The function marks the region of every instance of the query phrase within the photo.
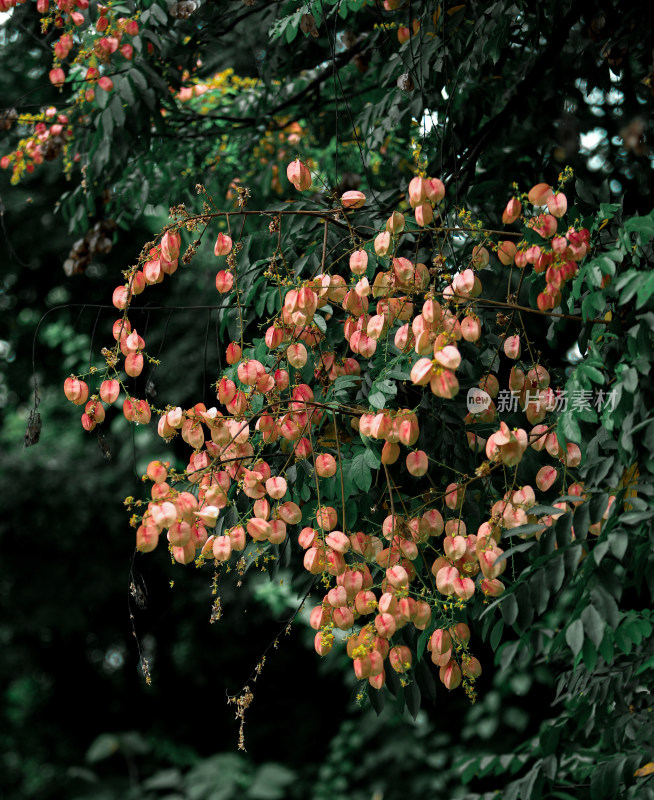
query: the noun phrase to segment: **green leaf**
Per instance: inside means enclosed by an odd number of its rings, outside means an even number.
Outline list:
[[[581,618],[585,634],[594,644],[598,648],[604,636],[605,624],[604,620],[594,606],[590,605],[585,608],[581,615]]]
[[[499,619],[491,631],[489,642],[494,652],[498,649],[501,639],[504,627],[504,623],[503,619]]]
[[[371,393],[368,397],[368,402],[370,406],[379,410],[384,409],[386,402],[386,396],[382,392],[378,391]]]
[[[565,639],[568,645],[571,649],[575,658],[576,658],[582,648],[584,635],[583,626],[581,619],[576,619],[566,628],[565,635]]]
[[[353,483],[360,489],[366,493],[370,490],[372,483],[372,476],[370,467],[366,463],[366,450],[362,453],[360,453],[351,461],[349,476]]]

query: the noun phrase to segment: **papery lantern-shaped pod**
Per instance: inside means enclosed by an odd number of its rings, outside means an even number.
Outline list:
[[[407,469],[412,476],[420,477],[426,474],[429,467],[429,463],[427,455],[424,451],[418,450],[408,454],[406,458],[406,463]]]
[[[549,214],[542,214],[532,220],[532,227],[542,238],[551,238],[557,231],[558,224],[556,218]],[[530,247],[527,252],[527,257],[530,263],[536,263],[536,260],[532,261],[530,259],[529,252],[531,249]],[[540,251],[539,256],[542,254]]]
[[[416,206],[414,213],[416,222],[420,227],[425,227],[433,221],[433,209],[430,203],[423,203],[423,204]]]
[[[358,592],[355,598],[355,607],[358,613],[362,615],[367,615],[373,613],[377,607],[377,599],[374,593],[370,590],[363,590]]]
[[[425,601],[420,600],[416,602],[416,610],[412,620],[414,627],[419,630],[425,630],[431,621],[432,612],[429,604]]]
[[[438,368],[430,380],[430,387],[433,394],[444,399],[451,399],[459,392],[459,383],[454,373],[450,370],[443,368]]]
[[[497,251],[498,258],[503,265],[508,266],[512,264],[515,258],[517,251],[517,246],[512,242],[507,240],[499,243]]]
[[[393,235],[397,235],[403,231],[405,227],[405,216],[399,212],[394,211],[387,221],[385,226],[386,230]]]
[[[403,673],[410,669],[412,662],[412,655],[410,649],[406,646],[401,645],[392,647],[389,652],[389,660],[392,667],[397,673]]]
[[[181,238],[179,232],[167,231],[163,236],[161,240],[161,254],[166,261],[173,261],[178,258],[180,251]]]
[[[411,207],[413,208],[424,203],[427,197],[425,181],[422,177],[416,176],[410,181],[408,189],[409,199]]]
[[[281,499],[286,494],[287,488],[287,483],[285,479],[281,477],[272,477],[265,481],[266,490],[270,497],[274,499]]]
[[[120,286],[115,288],[112,297],[112,302],[115,307],[120,310],[124,310],[128,305],[130,297],[130,293],[127,286]]]
[[[359,276],[365,275],[368,263],[368,255],[365,250],[357,250],[350,255],[349,266],[352,273]]]
[[[412,366],[410,374],[413,385],[425,385],[429,383],[434,374],[434,366],[432,360],[428,358],[421,358]]]
[[[291,501],[286,501],[277,508],[277,516],[285,522],[292,525],[300,522],[302,518],[302,512],[298,505]]]
[[[566,450],[561,457],[561,461],[569,468],[577,467],[581,462],[581,451],[578,445],[573,443],[568,443],[566,446]]]
[[[333,635],[327,635],[321,631],[319,631],[315,634],[314,641],[314,648],[317,654],[324,657],[332,648],[333,644]]]
[[[141,374],[144,364],[143,354],[139,353],[129,353],[125,359],[124,368],[127,375],[131,377],[136,377]]]
[[[482,669],[479,660],[475,657],[464,655],[462,659],[462,664],[461,666],[463,675],[475,679],[481,677]]]
[[[136,549],[143,553],[153,551],[157,546],[159,538],[159,530],[156,526],[142,524],[137,528],[136,537]]]
[[[552,188],[547,183],[540,183],[533,186],[528,193],[529,202],[536,206],[541,206],[545,204],[549,196],[553,194]]]
[[[265,339],[266,346],[270,349],[275,349],[283,342],[283,332],[281,328],[273,325],[266,330]]]
[[[446,653],[452,649],[452,638],[449,631],[444,629],[435,629],[431,636],[428,643],[428,648],[433,654],[441,655]]]
[[[188,564],[195,560],[195,546],[193,542],[190,542],[181,547],[173,546],[171,547],[174,560],[181,564]]]
[[[108,404],[114,403],[118,398],[120,391],[120,385],[117,379],[107,379],[102,382],[99,393],[101,400]]]
[[[272,544],[278,545],[283,543],[287,537],[286,523],[279,519],[274,519],[270,521],[270,533],[267,540]]]
[[[347,209],[356,209],[361,207],[365,204],[366,198],[365,194],[360,191],[353,190],[351,191],[346,191],[341,197],[341,205]]]
[[[171,545],[176,546],[183,546],[190,542],[191,538],[191,527],[187,522],[181,521],[175,521],[169,528],[167,538]]]
[[[233,247],[233,243],[231,237],[221,232],[218,234],[214,248],[214,256],[224,256],[230,253]]]
[[[363,590],[363,575],[358,569],[349,569],[337,578],[337,585],[342,585],[347,592],[348,602],[352,602],[358,593]],[[351,543],[348,536],[347,538],[348,542],[348,550],[350,549]]]
[[[535,479],[535,483],[540,490],[544,492],[549,490],[558,478],[558,471],[552,466],[543,466],[538,472]]]
[[[505,591],[505,585],[498,579],[493,579],[483,578],[480,583],[480,588],[485,595],[493,597],[497,597]]]
[[[346,607],[342,607],[334,609],[332,616],[333,621],[335,626],[342,630],[347,630],[351,629],[354,623],[354,615],[350,608]]]
[[[334,551],[343,554],[349,551],[351,544],[348,536],[341,531],[332,530],[325,538],[326,545]]]
[[[389,584],[396,589],[402,589],[408,587],[409,583],[409,575],[406,569],[402,566],[395,566],[386,570],[386,578]]]
[[[455,595],[462,600],[469,600],[474,595],[475,589],[475,583],[471,578],[460,576],[454,580],[453,586]]]
[[[376,616],[374,622],[377,632],[381,638],[388,639],[392,637],[396,631],[397,625],[393,616],[387,612]]]
[[[428,200],[429,200],[433,203],[439,203],[444,198],[445,192],[445,187],[442,181],[436,178],[426,178],[424,182],[425,192]]]
[[[234,283],[234,276],[230,271],[220,270],[216,276],[216,287],[220,294],[224,294],[229,292],[232,290]]]
[[[461,332],[463,340],[470,342],[474,342],[478,341],[481,335],[481,323],[479,317],[473,314],[464,317],[464,318],[461,322]]]
[[[247,523],[247,531],[254,541],[263,541],[267,540],[271,532],[271,526],[269,521],[261,519],[257,517],[252,517]]]
[[[334,529],[337,523],[337,512],[332,506],[322,506],[316,509],[316,523],[322,530],[330,530]]]
[[[306,364],[308,355],[306,347],[300,343],[292,344],[287,348],[286,356],[289,364],[297,369],[301,369]]]
[[[381,458],[381,463],[383,464],[390,465],[394,463],[398,460],[400,453],[400,448],[398,444],[386,441],[382,447]]]
[[[64,70],[60,67],[50,69],[49,74],[49,79],[51,83],[55,86],[59,88],[63,86],[65,82],[66,76]]]
[[[460,577],[459,570],[452,566],[445,566],[440,569],[436,575],[436,584],[438,591],[447,596],[454,594],[454,583],[455,579]]]
[[[466,541],[464,537],[460,535],[452,536],[446,535],[443,543],[443,547],[446,557],[453,562],[461,558],[466,553]]]
[[[242,356],[242,349],[239,344],[235,342],[231,342],[228,346],[226,350],[226,359],[227,363],[231,365],[235,364],[239,362]]]
[[[321,454],[316,456],[315,465],[317,474],[321,477],[331,477],[335,475],[337,470],[337,463],[335,459],[331,454]]]
[[[455,345],[447,345],[441,348],[437,347],[438,343],[437,341],[434,346],[434,361],[440,366],[449,370],[456,370],[460,366],[461,360],[461,356],[459,351]]]
[[[521,350],[520,335],[514,335],[506,338],[503,347],[505,355],[510,359],[515,360],[519,358],[521,354]]]
[[[560,192],[558,193],[549,195],[546,200],[548,209],[551,215],[555,217],[560,218],[564,216],[567,210],[567,200],[566,195]]]
[[[371,672],[371,664],[370,659],[367,655],[362,657],[357,657],[353,659],[353,667],[357,680],[369,679]]]
[[[451,661],[444,666],[441,666],[439,673],[439,678],[448,690],[452,690],[456,688],[460,685],[462,677],[460,668],[455,661]]]
[[[520,201],[514,197],[509,200],[502,215],[502,222],[505,224],[511,224],[519,217],[522,211],[522,207]]]
[[[390,250],[391,244],[391,234],[385,231],[375,236],[374,245],[375,253],[379,256],[386,256]]]
[[[222,562],[229,560],[232,550],[232,543],[230,537],[227,535],[222,535],[220,536],[215,536],[213,542],[213,546],[212,548],[214,557],[217,561]]]
[[[431,657],[431,661],[437,666],[442,667],[446,665],[450,662],[452,655],[452,651],[451,649],[440,655],[439,653],[432,652]]]
[[[83,405],[87,401],[89,393],[88,385],[83,381],[71,376],[64,381],[64,393],[67,399],[76,405]]]
[[[541,451],[545,446],[547,437],[548,425],[541,424],[534,427],[529,434],[528,441],[530,446],[537,451]]]
[[[455,483],[450,483],[446,489],[445,502],[448,508],[452,510],[459,510],[463,503],[465,492],[464,487],[459,486]]]
[[[371,687],[377,690],[381,690],[385,683],[385,672],[383,668],[379,673],[369,676],[368,681]]]
[[[290,183],[292,183],[298,191],[305,191],[310,189],[312,181],[311,174],[305,164],[298,159],[296,159],[287,166],[287,177]]]

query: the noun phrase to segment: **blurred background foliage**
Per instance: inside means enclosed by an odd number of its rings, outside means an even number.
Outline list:
[[[0,301],[0,460],[2,495],[0,581],[0,784],[4,798],[54,799],[155,798],[202,800],[347,797],[353,800],[491,794],[519,772],[528,756],[510,755],[540,730],[566,725],[551,668],[526,648],[500,649],[493,669],[491,646],[478,642],[475,649],[487,669],[478,683],[478,703],[439,689],[414,719],[401,705],[388,703],[381,715],[357,707],[338,658],[318,660],[302,615],[283,633],[302,598],[262,579],[222,591],[224,617],[211,625],[211,574],[132,554],[132,531],[117,498],[137,492],[145,452],[156,440],[148,431],[130,430],[119,413],[109,414],[101,437],[83,432],[60,389],[64,377],[90,361],[116,314],[104,304],[123,269],[164,223],[171,203],[198,204],[194,186],[202,182],[220,207],[235,202],[238,187],[251,187],[253,209],[298,199],[285,178],[285,165],[299,153],[319,170],[325,188],[312,199],[319,204],[349,188],[366,190],[380,220],[401,195],[419,159],[448,184],[447,210],[463,205],[496,224],[515,180],[523,189],[542,179],[553,183],[565,164],[574,167],[581,201],[621,204],[627,214],[651,209],[654,183],[651,169],[653,40],[649,2],[401,2],[396,11],[366,0],[171,2],[146,0],[125,8],[140,11],[142,48],[113,78],[119,102],[75,118],[74,149],[83,155],[67,180],[57,157],[11,185],[10,170],[0,172],[0,216],[3,254]],[[34,3],[28,1],[0,19],[0,155],[12,152],[30,131],[19,116],[67,100],[47,82],[53,33],[42,37]],[[216,313],[144,307],[142,329],[152,328],[177,389],[208,385],[227,338]],[[255,693],[245,727],[247,754],[237,753],[238,721],[226,698],[248,683]],[[211,289],[213,269],[199,260],[180,276],[176,297]],[[36,380],[43,427],[37,447],[22,447]],[[588,782],[544,797],[607,797]],[[155,367],[143,380],[151,396],[166,394]],[[418,18],[421,32],[400,45],[397,28]],[[157,294],[161,308],[176,303],[165,283]],[[300,29],[302,14],[312,14],[317,36]],[[147,658],[153,682],[147,686],[140,668],[140,653]],[[197,83],[210,89],[185,98],[181,90]],[[200,318],[203,332],[196,340],[184,334]],[[633,607],[641,608],[644,600],[633,590]],[[575,755],[592,763],[591,748]],[[649,646],[646,628],[636,647]],[[264,651],[267,663],[254,681]]]

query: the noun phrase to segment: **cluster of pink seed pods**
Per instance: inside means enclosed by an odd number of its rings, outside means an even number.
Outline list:
[[[474,306],[482,291],[481,273],[490,261],[489,249],[478,244],[463,269],[443,279],[425,265],[398,254],[406,224],[404,213],[394,211],[381,232],[349,249],[348,275],[339,274],[333,266],[309,278],[278,281],[280,309],[266,324],[257,358],[242,340],[229,343],[225,353],[226,369],[215,380],[217,406],[169,407],[158,410],[158,436],[167,441],[179,435],[190,449],[188,464],[178,471],[159,461],[150,462],[146,476],[152,483],[149,500],[133,519],[139,551],[153,551],[164,533],[175,561],[242,565],[271,546],[286,545],[295,525],[304,569],[325,585],[326,593],[310,614],[318,654],[327,654],[341,630],[356,676],[376,689],[384,685],[387,664],[406,679],[414,659],[400,632],[406,624],[430,633],[426,646],[447,688],[473,682],[482,669],[468,651],[469,629],[456,619],[476,594],[496,598],[506,589],[500,578],[508,565],[500,544],[504,532],[537,523],[539,537],[559,514],[535,514],[537,492],[548,493],[561,477],[566,494],[583,498],[584,488],[568,474],[582,460],[578,445],[559,446],[554,423],[543,422],[555,410],[559,394],[543,365],[522,363],[521,331],[504,336],[503,354],[513,362],[504,394],[532,428],[512,428],[499,418],[500,386],[497,376],[488,372],[478,383],[484,406],[464,418],[469,446],[480,459],[476,476],[449,482],[443,491],[402,500],[401,513],[391,507],[394,490],[387,470],[403,470],[410,480],[430,479],[431,455],[418,447],[421,419],[417,409],[335,404],[336,381],[344,375],[358,380],[392,341],[409,372],[410,383],[446,400],[457,396],[464,349],[479,342],[484,331]],[[104,403],[114,403],[125,386],[119,371],[136,378],[144,367],[145,343],[126,316],[135,296],[177,270],[181,244],[180,230],[170,229],[114,293],[112,302],[124,315],[113,324],[114,347],[104,352],[107,369],[98,393],[90,398],[87,384],[73,375],[65,381],[65,394],[75,405],[86,405],[81,425],[88,431],[104,420]],[[347,530],[344,502],[321,503],[321,489],[342,475],[341,452],[318,445],[326,419],[336,427],[334,408],[348,417],[366,449],[381,447],[378,473],[390,496],[391,512],[372,530]],[[541,467],[532,486],[514,486],[489,505],[488,518],[469,532],[463,514],[468,484],[500,467],[516,468],[529,447],[554,461]],[[228,261],[216,274],[216,289],[240,304],[238,250],[229,234],[219,233],[213,255]],[[414,177],[406,195],[422,226],[446,191],[440,181]],[[306,460],[314,477],[317,502],[304,508],[286,471],[290,463]],[[146,402],[126,395],[122,412],[131,421],[147,424],[153,411]],[[311,187],[311,173],[298,159],[288,166],[288,180],[301,192]],[[540,189],[533,202],[547,202],[554,219],[565,205],[563,196]],[[352,191],[341,198],[341,214],[363,207],[365,195]],[[238,522],[225,530],[222,517],[238,495],[249,500],[239,503]],[[505,241],[496,250],[502,263],[518,260],[522,250]],[[520,201],[513,199],[504,213],[507,223],[521,214]],[[272,452],[286,456],[285,464],[270,457]],[[556,507],[564,514],[570,504],[560,503]],[[576,248],[572,232],[565,239]]]

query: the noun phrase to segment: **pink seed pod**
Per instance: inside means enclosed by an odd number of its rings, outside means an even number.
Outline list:
[[[545,204],[549,196],[553,194],[551,187],[545,183],[539,183],[531,188],[528,194],[529,202],[536,206],[541,206]]]
[[[448,690],[452,690],[456,688],[460,685],[462,677],[460,668],[456,662],[450,661],[449,663],[441,667],[439,673],[439,678]]]
[[[231,252],[233,245],[231,237],[221,232],[218,234],[214,248],[214,256],[225,256]]]
[[[502,222],[505,224],[511,224],[519,217],[522,211],[522,207],[520,201],[516,198],[511,198],[508,203],[502,215]]]
[[[388,219],[386,223],[386,230],[393,235],[397,235],[403,231],[405,227],[405,216],[399,212],[395,211]]]
[[[398,444],[386,441],[382,449],[381,456],[381,463],[388,465],[395,463],[398,459],[400,454],[400,448]]]
[[[385,231],[375,236],[374,245],[375,253],[379,256],[386,256],[390,250],[391,244],[391,234]]]
[[[277,511],[278,517],[288,524],[296,524],[300,522],[302,518],[302,512],[298,505],[291,501],[287,501],[278,507]]]
[[[508,266],[512,264],[517,254],[517,246],[509,240],[500,242],[497,251],[497,255],[500,261],[503,265]]]
[[[564,216],[567,210],[567,199],[564,193],[558,192],[560,193],[553,194],[547,197],[547,206],[551,215],[557,218],[560,218]]]
[[[272,499],[281,499],[286,494],[287,488],[287,483],[285,479],[281,477],[274,477],[268,479],[265,483],[266,491]]]
[[[317,654],[324,657],[332,648],[333,644],[333,638],[329,638],[323,635],[322,631],[318,631],[314,638],[314,648]]]
[[[386,570],[386,578],[389,584],[396,589],[402,589],[408,587],[409,583],[409,575],[406,569],[402,566],[398,565],[390,568]]]
[[[421,227],[427,227],[433,220],[433,207],[428,203],[423,203],[415,208],[415,222]]]
[[[411,207],[413,208],[424,203],[427,198],[425,180],[421,177],[417,176],[410,181],[408,189],[409,199]]]
[[[117,379],[107,379],[102,382],[99,394],[102,401],[108,404],[114,403],[118,398],[120,391],[120,385]]]
[[[143,354],[139,353],[129,353],[126,357],[124,367],[126,374],[131,377],[136,377],[141,374],[144,364]]]
[[[472,342],[478,341],[481,335],[481,326],[480,319],[475,315],[467,315],[461,322],[461,331],[462,337],[465,341]]]
[[[213,554],[215,559],[220,562],[224,562],[230,559],[232,549],[232,543],[231,538],[227,535],[222,535],[214,537],[213,546]]]
[[[60,89],[64,84],[66,77],[64,70],[59,67],[57,68],[53,68],[49,73],[49,79],[52,84]]]
[[[130,293],[127,286],[119,286],[113,291],[112,302],[115,307],[120,310],[124,310],[128,305],[130,297]]]
[[[429,465],[427,454],[421,450],[409,453],[406,458],[406,463],[407,469],[411,475],[418,477],[425,475],[427,473]]]
[[[391,665],[395,672],[399,673],[403,673],[410,669],[412,662],[412,655],[410,649],[406,646],[401,645],[392,647],[389,652],[389,660]]]
[[[517,360],[521,354],[521,344],[519,335],[514,335],[506,338],[504,342],[504,352],[507,357],[513,360]]]
[[[312,181],[309,169],[298,159],[296,159],[287,166],[287,178],[295,187],[299,191],[305,191],[310,189]]]
[[[566,447],[566,451],[562,456],[561,460],[567,467],[572,468],[577,467],[581,462],[581,451],[578,445],[569,442]]]
[[[350,550],[351,544],[348,536],[342,532],[333,530],[325,538],[326,545],[336,552],[344,554]]]
[[[237,343],[233,342],[228,345],[226,352],[226,360],[228,364],[232,365],[239,362],[242,356],[242,349]]]
[[[447,345],[438,350],[435,344],[434,351],[434,361],[440,366],[450,370],[455,370],[460,366],[461,360],[461,356],[459,350],[453,345]]]
[[[97,83],[98,87],[104,91],[109,92],[113,90],[114,84],[111,78],[107,76],[104,76],[99,79]]]
[[[543,466],[538,472],[535,479],[536,484],[539,489],[544,492],[549,490],[558,478],[558,471],[552,466]]]
[[[349,264],[350,269],[353,274],[361,276],[366,273],[368,262],[368,255],[365,250],[357,250],[350,255]]]
[[[316,461],[315,465],[317,474],[321,477],[331,477],[336,474],[337,464],[333,456],[329,454],[321,454],[316,457]]]
[[[316,513],[316,523],[318,527],[324,530],[332,530],[337,525],[337,512],[333,507],[327,506],[317,508]]]
[[[428,200],[429,200],[433,203],[439,203],[444,198],[445,192],[445,187],[442,181],[436,178],[426,178],[424,183],[425,191]]]
[[[230,271],[220,270],[216,276],[216,287],[219,293],[224,294],[229,292],[232,290],[234,283],[234,276]]]
[[[447,369],[439,368],[432,377],[430,381],[430,387],[433,394],[444,399],[451,399],[459,392],[459,383],[454,373]]]
[[[359,191],[346,191],[341,197],[341,203],[344,208],[349,209],[354,209],[362,207],[365,203],[366,197],[364,193]]]
[[[380,637],[384,639],[388,639],[392,637],[396,631],[397,625],[393,616],[388,613],[383,613],[376,616],[374,622],[375,627]]]
[[[308,355],[306,348],[302,343],[297,343],[288,346],[286,356],[289,364],[297,369],[301,369],[306,364]]]
[[[64,383],[64,392],[67,399],[76,405],[83,405],[87,401],[89,392],[88,385],[83,381],[81,381],[73,377],[68,377]]]

